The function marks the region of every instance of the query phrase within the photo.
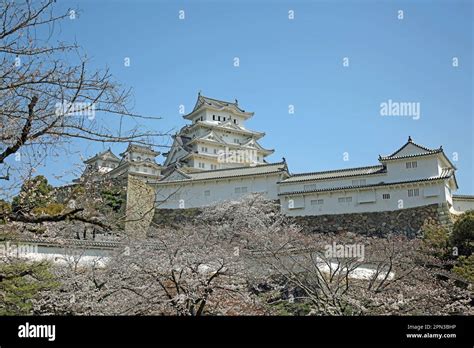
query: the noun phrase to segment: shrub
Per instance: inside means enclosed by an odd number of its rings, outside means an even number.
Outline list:
[[[450,243],[452,247],[457,247],[459,255],[470,256],[474,249],[474,212],[470,211],[463,214],[455,223],[453,229],[450,239]]]
[[[12,210],[15,212],[29,212],[33,209],[37,207],[43,207],[52,202],[52,193],[53,187],[49,185],[47,179],[43,176],[37,176],[33,178],[25,181],[22,186],[19,195],[14,197],[12,203]]]
[[[51,216],[58,215],[64,212],[65,208],[66,207],[62,204],[56,203],[51,203],[43,207],[39,207],[33,208],[31,212],[35,215],[49,215]]]
[[[444,256],[447,254],[449,243],[449,236],[448,231],[444,228],[440,226],[428,224],[422,225],[423,240],[426,246],[431,249],[435,252],[436,256]]]
[[[465,256],[460,256],[458,260],[458,265],[454,266],[452,271],[458,275],[462,277],[472,283],[474,283],[474,255],[471,255],[467,257]]]
[[[0,224],[4,224],[6,223],[7,217],[11,212],[12,208],[11,209],[11,204],[3,200],[0,200]]]
[[[112,210],[116,212],[120,211],[120,210],[122,206],[125,202],[124,193],[117,189],[106,189],[101,191],[101,196],[105,204],[111,208],[112,208]]]
[[[82,186],[78,185],[74,187],[71,193],[71,198],[77,198],[84,195],[85,193],[85,188]]]
[[[54,288],[57,284],[50,270],[50,264],[42,262],[30,262],[17,261],[9,263],[0,263],[0,293],[2,296],[2,301],[0,301],[0,315],[25,315],[32,314],[32,300],[36,298],[42,291]]]

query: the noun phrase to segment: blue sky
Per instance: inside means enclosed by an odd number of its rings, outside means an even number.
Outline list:
[[[91,1],[63,1],[58,4],[59,9],[71,7],[81,9],[80,16],[74,20],[67,20],[60,26],[60,39],[77,40],[91,60],[91,68],[109,67],[115,79],[134,90],[134,110],[140,114],[162,116],[162,120],[144,122],[149,128],[158,131],[177,130],[186,123],[177,110],[182,103],[188,111],[193,107],[199,90],[206,96],[227,100],[238,99],[241,107],[256,114],[248,123],[249,128],[266,132],[262,145],[277,150],[268,160],[274,162],[286,158],[291,172],[315,171],[377,164],[378,154],[389,154],[404,144],[410,134],[416,143],[434,148],[442,145],[449,157],[458,152],[457,175],[461,193],[474,193],[473,92],[473,6],[471,1],[245,1]],[[418,120],[408,117],[384,117],[380,115],[380,104],[388,100],[420,103],[421,115]],[[47,167],[38,171],[45,174],[59,173],[80,162],[79,156],[49,160]],[[85,156],[91,156],[109,146],[100,144],[87,145],[77,142],[77,149]],[[125,148],[123,144],[111,147],[118,154]],[[179,10],[185,10],[185,20],[178,19]],[[124,67],[124,57],[130,57],[130,67]],[[343,57],[349,57],[349,67],[343,67]],[[459,67],[452,67],[453,56],[458,58]],[[404,20],[398,19],[398,10],[404,10]],[[234,67],[234,57],[240,58],[240,67]],[[290,103],[295,109],[293,116],[287,112]],[[294,20],[288,18],[288,10],[294,10]],[[349,161],[343,161],[343,152],[349,153]],[[73,177],[67,177],[54,183],[61,184]],[[160,140],[164,144],[170,144],[169,140]]]

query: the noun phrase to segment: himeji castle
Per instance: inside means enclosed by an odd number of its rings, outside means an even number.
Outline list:
[[[247,112],[239,107],[238,102],[227,102],[202,96],[199,94],[195,106],[189,114],[183,116],[184,119],[191,121],[191,124],[184,127],[173,137],[173,143],[169,152],[164,154],[166,158],[164,166],[168,171],[178,167],[185,172],[254,166],[266,163],[265,158],[275,150],[264,149],[258,142],[266,133],[250,130],[245,127],[245,122],[253,116],[254,112]]]
[[[141,178],[155,189],[157,208],[178,209],[202,207],[229,200],[238,200],[249,194],[260,194],[270,200],[279,200],[283,213],[292,216],[338,214],[389,211],[435,204],[445,204],[453,213],[474,209],[474,196],[453,194],[458,188],[455,174],[456,168],[446,155],[441,147],[432,149],[415,143],[411,137],[399,148],[391,154],[378,157],[378,163],[371,166],[304,173],[291,173],[285,159],[279,162],[271,163],[265,159],[275,150],[263,148],[259,143],[266,133],[247,129],[244,123],[255,114],[240,108],[237,100],[230,102],[206,97],[199,94],[193,110],[182,117],[191,122],[173,136],[170,150],[164,154],[165,160],[161,166],[155,159],[160,153],[147,146],[131,144],[118,158],[109,149],[85,161],[85,174],[94,174],[97,180],[131,175]]]

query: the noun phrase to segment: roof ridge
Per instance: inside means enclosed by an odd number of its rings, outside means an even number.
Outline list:
[[[407,158],[424,156],[436,154],[444,151],[440,148],[437,149],[433,149],[433,150],[428,149],[426,153],[418,153],[405,155],[395,156],[389,155],[391,156],[380,156],[379,154],[379,160],[383,160],[400,159]]]
[[[315,172],[309,172],[301,173],[291,174],[291,176],[298,176],[309,175],[318,174],[333,173],[346,171],[362,169],[367,169],[372,168],[381,167],[381,170],[384,166],[382,165],[372,165],[372,166],[352,167],[353,168],[341,169],[331,170]]]
[[[452,197],[455,198],[463,198],[474,199],[474,195],[462,194],[453,194]]]
[[[189,179],[191,179],[191,177],[186,173],[185,173],[182,171],[177,167],[176,167],[167,174],[159,179],[159,181],[163,181],[164,179],[168,177],[175,172],[178,172]]]
[[[204,99],[209,99],[214,101],[223,102],[229,104],[237,105],[238,104],[234,101],[235,102],[231,102],[224,100],[208,97],[205,96],[201,94],[201,95],[198,96]]]
[[[392,157],[396,154],[402,150],[409,144],[411,144],[423,150],[431,152],[433,151],[442,150],[442,147],[441,147],[437,149],[430,149],[424,146],[415,143],[412,139],[410,135],[407,142],[394,152],[392,154],[385,156],[383,156],[379,155],[380,158],[385,158]]]

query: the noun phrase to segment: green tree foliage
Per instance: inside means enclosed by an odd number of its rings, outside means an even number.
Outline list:
[[[11,212],[11,204],[10,204],[4,200],[0,200],[0,224],[4,224],[6,223],[7,217]]]
[[[63,204],[57,203],[51,203],[43,207],[36,207],[32,209],[33,216],[34,215],[50,215],[52,216],[57,215],[63,213],[66,209],[66,208]]]
[[[101,191],[101,196],[105,204],[109,207],[115,212],[121,211],[120,210],[122,206],[125,202],[125,199],[122,191],[112,188],[110,189],[105,189]]]
[[[43,176],[37,176],[33,178],[25,181],[22,186],[19,194],[13,198],[12,204],[12,208],[13,212],[29,212],[33,209],[39,207],[44,207],[52,202],[52,195],[53,187],[48,183],[47,179]]]
[[[32,300],[40,295],[41,291],[52,289],[58,285],[55,281],[54,277],[50,271],[50,264],[45,262],[26,262],[16,260],[8,263],[0,262],[0,315],[25,315],[32,314]]]
[[[474,212],[470,211],[465,213],[455,222],[452,233],[450,237],[450,243],[452,247],[456,247],[458,249],[459,255],[470,256],[474,249]]]
[[[465,256],[460,256],[458,260],[458,264],[457,265],[453,267],[453,272],[469,281],[469,282],[474,283],[474,255],[471,255],[467,257]]]
[[[447,255],[449,248],[449,236],[448,231],[444,228],[437,225],[427,224],[422,226],[423,240],[426,246],[439,257],[443,257]]]

